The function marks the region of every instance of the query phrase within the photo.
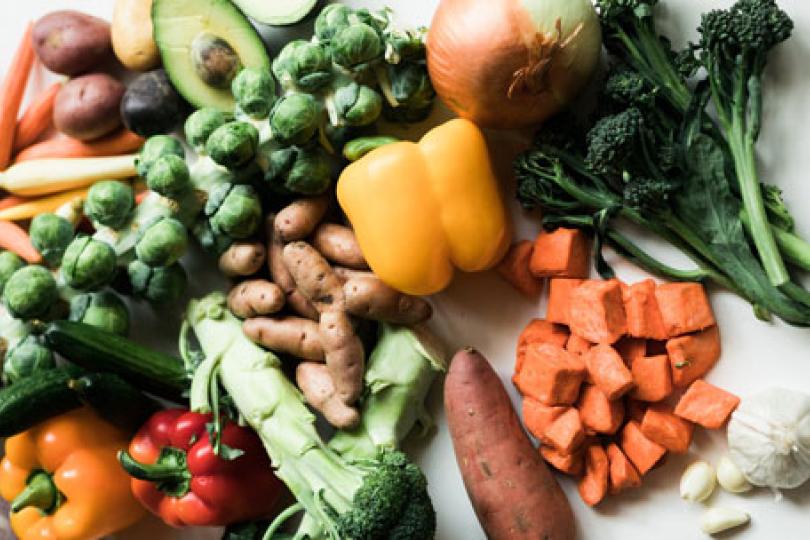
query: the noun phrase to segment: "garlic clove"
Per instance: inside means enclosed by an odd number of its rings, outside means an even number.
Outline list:
[[[741,493],[746,492],[752,489],[751,485],[747,480],[737,465],[727,456],[723,456],[718,463],[716,473],[718,482],[723,489],[731,493]]]
[[[750,521],[750,516],[745,512],[737,509],[721,507],[716,507],[707,510],[703,515],[701,519],[701,529],[704,533],[711,534],[719,533],[745,524]]]
[[[704,461],[698,461],[687,467],[682,476],[680,484],[680,493],[682,498],[690,502],[700,502],[704,501],[710,497],[714,490],[716,485],[716,476],[714,468],[708,463]]]

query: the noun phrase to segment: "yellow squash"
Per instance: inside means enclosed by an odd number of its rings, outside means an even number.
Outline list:
[[[491,269],[503,256],[511,239],[511,227],[482,133],[472,122],[458,119],[450,121],[430,131],[419,143],[399,142],[380,147],[346,168],[339,179],[337,190],[339,203],[353,226],[363,253],[372,270],[387,284],[407,294],[427,295],[439,292],[449,284],[456,268],[469,273]]]

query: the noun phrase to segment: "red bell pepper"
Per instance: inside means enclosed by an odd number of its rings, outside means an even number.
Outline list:
[[[269,460],[260,440],[255,433],[232,422],[224,423],[220,435],[221,444],[243,454],[229,461],[216,454],[205,425],[212,421],[212,415],[194,413],[179,409],[159,411],[142,427],[131,442],[128,452],[120,452],[119,459],[125,470],[132,476],[131,487],[136,499],[170,526],[222,526],[237,522],[252,520],[272,514],[284,487],[274,474]]]

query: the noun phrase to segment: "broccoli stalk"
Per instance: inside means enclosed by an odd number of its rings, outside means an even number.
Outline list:
[[[750,224],[749,231],[769,278],[774,286],[782,286],[789,282],[790,278],[771,229],[756,162],[755,147],[761,127],[762,109],[762,77],[770,50],[790,37],[794,25],[786,13],[778,8],[774,0],[740,0],[727,10],[714,10],[703,15],[699,29],[701,50],[700,59],[708,74],[708,80],[719,123],[724,133],[733,161],[745,210]]]
[[[425,476],[399,451],[382,451],[367,459],[353,461],[346,459],[325,444],[316,432],[314,415],[305,406],[302,395],[282,372],[280,360],[273,354],[260,348],[244,336],[240,322],[226,309],[224,295],[215,293],[203,299],[192,301],[187,312],[187,323],[194,331],[205,357],[195,373],[191,395],[193,410],[217,410],[208,390],[221,382],[242,417],[260,436],[270,456],[277,475],[289,488],[320,535],[314,537],[334,540],[392,538],[419,540],[432,537],[436,519],[427,492]]]

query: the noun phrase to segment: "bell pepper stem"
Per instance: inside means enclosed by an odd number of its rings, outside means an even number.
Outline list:
[[[156,483],[161,491],[173,497],[181,497],[188,493],[192,476],[186,464],[184,453],[180,450],[166,447],[162,450],[161,456],[155,464],[145,464],[137,461],[126,451],[119,451],[118,460],[125,471],[131,476],[137,479]]]
[[[43,471],[36,471],[28,479],[26,488],[11,502],[11,511],[15,513],[20,511],[27,507],[35,507],[47,513],[51,512],[57,505],[60,499],[59,492],[54,483],[51,475]]]

